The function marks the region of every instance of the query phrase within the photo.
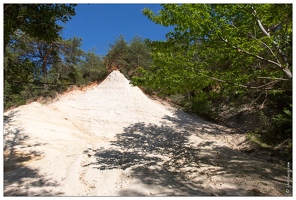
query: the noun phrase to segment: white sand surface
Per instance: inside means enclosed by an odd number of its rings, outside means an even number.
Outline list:
[[[148,98],[138,87],[133,87],[125,77],[118,71],[113,71],[102,83],[84,91],[76,90],[62,95],[54,103],[42,104],[36,102],[16,108],[4,113],[4,196],[206,196],[210,195],[227,196],[252,196],[256,195],[273,196],[285,196],[287,172],[282,165],[275,163],[270,163],[265,159],[256,158],[240,151],[241,144],[245,141],[243,136],[228,128],[199,119],[174,108],[165,103]]]

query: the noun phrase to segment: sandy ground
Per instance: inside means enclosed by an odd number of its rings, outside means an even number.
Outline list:
[[[290,196],[292,192],[287,185],[287,166],[266,157],[254,157],[243,151],[245,140],[243,136],[228,128],[207,122],[175,109],[167,104],[147,98],[138,87],[131,87],[128,80],[118,71],[113,71],[104,82],[85,91],[76,90],[60,96],[58,100],[47,104],[33,103],[19,107],[4,113],[4,196],[159,196],[255,196],[259,195],[268,196]]]

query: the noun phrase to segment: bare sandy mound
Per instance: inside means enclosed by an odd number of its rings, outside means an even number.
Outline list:
[[[4,114],[4,196],[11,196],[19,195],[28,196],[177,196],[198,196],[217,195],[222,196],[235,195],[252,196],[256,195],[279,196],[285,196],[287,187],[287,170],[285,166],[264,159],[256,158],[240,151],[237,144],[244,142],[243,138],[232,130],[201,120],[152,100],[146,97],[139,88],[131,86],[128,80],[118,71],[113,71],[101,84],[85,91],[74,91],[64,95],[56,102],[44,105],[35,102],[9,111]],[[288,195],[292,193],[289,189]]]

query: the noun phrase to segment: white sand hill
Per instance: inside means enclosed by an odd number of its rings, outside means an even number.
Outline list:
[[[287,172],[277,164],[268,162],[263,159],[256,158],[242,152],[239,148],[244,142],[244,137],[225,127],[210,123],[189,115],[166,104],[149,98],[137,87],[133,87],[125,77],[118,71],[113,71],[102,83],[85,91],[76,90],[60,96],[58,100],[52,103],[42,104],[36,102],[16,108],[4,113],[4,196],[179,196],[206,196],[210,195],[225,196],[252,196],[256,195],[273,196],[285,196]]]

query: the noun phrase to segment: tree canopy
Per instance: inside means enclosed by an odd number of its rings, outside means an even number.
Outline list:
[[[136,74],[136,70],[140,67],[147,69],[151,64],[150,48],[146,44],[144,39],[139,36],[134,36],[129,42],[125,41],[124,35],[120,35],[115,41],[113,45],[112,43],[109,50],[107,54],[104,58],[104,62],[109,70],[116,69],[120,69],[123,74],[129,78]]]
[[[213,4],[164,4],[158,16],[148,9],[144,9],[143,13],[151,20],[156,23],[166,26],[173,26],[175,29],[167,34],[167,41],[163,42],[155,41],[150,42],[153,53],[153,59],[159,73],[167,73],[165,77],[172,77],[171,82],[179,82],[188,79],[192,79],[192,83],[195,84],[193,80],[200,79],[210,79],[221,83],[230,84],[245,88],[260,89],[271,89],[275,80],[292,80],[292,5],[286,4],[257,4],[253,5],[235,4],[228,5],[224,4],[219,5]],[[177,77],[173,78],[173,76],[180,76],[180,74],[185,74],[181,77]],[[271,79],[271,83],[266,81]]]
[[[106,70],[100,57],[93,52],[85,52],[80,48],[82,44],[82,39],[76,37],[65,40],[60,37],[62,26],[57,25],[57,21],[67,22],[71,17],[75,15],[74,5],[58,4],[4,4],[4,38],[5,44],[4,48],[5,52],[4,59],[4,108],[7,109],[13,106],[17,106],[36,99],[41,96],[48,97],[53,97],[58,93],[65,91],[70,85],[84,85],[94,81],[98,81],[106,76]]]
[[[27,34],[28,36],[33,37],[46,42],[51,43],[59,37],[59,33],[63,28],[56,23],[57,21],[68,22],[75,13],[74,7],[77,5],[71,4],[67,5],[65,4],[4,4],[4,52],[9,41],[10,42],[11,38],[18,30]]]
[[[143,10],[143,14],[156,23],[174,29],[166,34],[166,41],[148,41],[148,45],[151,49],[151,56],[154,64],[146,69],[139,69],[140,75],[133,78],[134,84],[141,85],[154,90],[161,94],[167,95],[180,94],[189,99],[191,108],[200,113],[207,113],[217,107],[217,104],[226,104],[223,102],[231,102],[231,98],[238,102],[238,97],[248,98],[249,106],[260,100],[261,108],[270,101],[270,107],[280,109],[282,113],[284,109],[291,109],[292,87],[292,4],[163,4],[161,9],[157,14],[147,8]],[[291,122],[290,114],[287,121]]]

